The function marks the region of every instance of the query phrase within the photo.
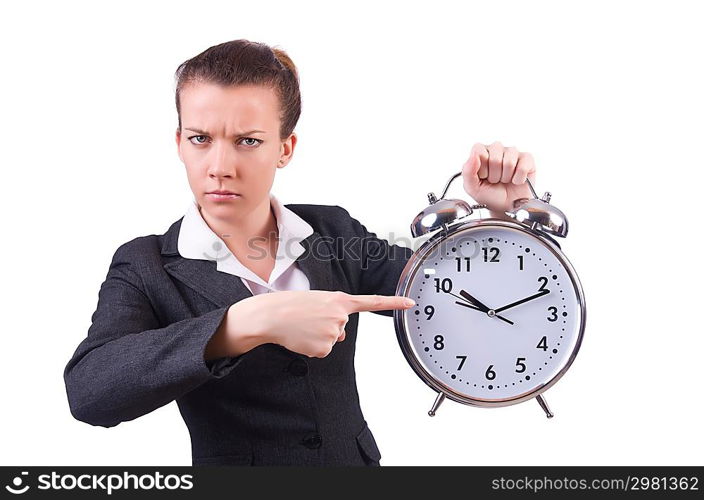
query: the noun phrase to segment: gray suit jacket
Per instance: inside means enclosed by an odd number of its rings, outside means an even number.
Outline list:
[[[354,355],[359,313],[350,314],[345,341],[337,343],[326,358],[308,358],[276,344],[264,344],[242,355],[204,362],[204,347],[216,331],[230,305],[252,295],[237,276],[217,271],[215,262],[182,258],[176,250],[181,218],[162,235],[141,236],[118,247],[100,290],[97,306],[86,338],[81,342],[65,368],[64,377],[71,413],[77,420],[108,428],[148,413],[175,400],[190,432],[193,465],[378,465],[381,455],[360,408],[355,378]],[[413,250],[380,240],[340,206],[291,204],[285,205],[309,223],[315,232],[301,242],[306,250],[296,261],[310,281],[311,289],[344,291],[348,293],[394,295],[398,280]],[[381,315],[393,316],[393,311],[379,311]]]

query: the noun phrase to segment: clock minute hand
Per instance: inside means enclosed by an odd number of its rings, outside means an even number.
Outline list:
[[[548,294],[551,291],[547,290],[542,291],[530,296],[517,301],[501,307],[495,310],[496,313],[500,312],[513,307]]]

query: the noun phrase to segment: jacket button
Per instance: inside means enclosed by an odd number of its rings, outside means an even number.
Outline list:
[[[301,442],[304,446],[310,449],[316,449],[321,447],[322,441],[322,437],[318,434],[311,434],[313,435],[306,436]]]
[[[295,376],[305,376],[308,372],[308,366],[306,362],[299,358],[295,358],[289,365],[288,369],[291,374]]]

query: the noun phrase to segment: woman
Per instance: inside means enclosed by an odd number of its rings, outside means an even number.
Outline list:
[[[359,311],[371,311],[391,317],[394,309],[412,308],[413,300],[394,296],[398,279],[412,251],[379,239],[340,206],[296,204],[282,205],[270,192],[276,170],[290,162],[297,140],[294,129],[300,114],[301,103],[296,68],[285,52],[243,39],[213,46],[177,68],[176,104],[179,121],[175,139],[195,199],[186,213],[163,234],[138,237],[117,248],[101,291],[90,329],[65,368],[64,376],[71,412],[78,420],[108,428],[136,418],[175,400],[191,434],[193,464],[266,465],[379,465],[381,456],[360,409],[354,374],[354,353]],[[496,215],[509,208],[513,199],[530,196],[524,177],[536,175],[531,156],[495,143],[487,148],[477,143],[463,169],[464,187],[477,202],[486,203]]]

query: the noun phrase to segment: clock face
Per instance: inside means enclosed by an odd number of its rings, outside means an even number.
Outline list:
[[[581,340],[583,312],[580,302],[581,289],[575,274],[573,279],[568,271],[569,263],[551,245],[522,230],[507,226],[482,224],[457,231],[432,246],[412,272],[402,293],[416,300],[416,307],[399,312],[403,317],[406,341],[423,370],[459,398],[488,403],[524,398],[560,376],[572,361]]]

